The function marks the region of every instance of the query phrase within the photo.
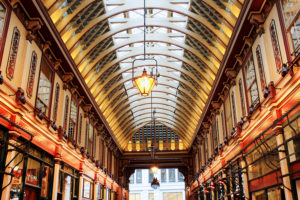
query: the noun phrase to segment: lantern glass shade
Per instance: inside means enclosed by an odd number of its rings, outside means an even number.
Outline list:
[[[136,87],[137,87],[139,91],[142,96],[148,96],[151,92],[155,84],[155,79],[153,77],[149,77],[147,74],[146,69],[144,69],[143,72],[142,76],[140,76],[134,79],[134,83]]]

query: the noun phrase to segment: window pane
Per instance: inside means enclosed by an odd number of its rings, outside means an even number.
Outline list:
[[[83,187],[83,197],[86,198],[90,198],[91,196],[91,182],[90,182],[86,180],[84,180]]]
[[[175,182],[175,169],[173,168],[171,169],[169,169],[169,182]]]
[[[74,139],[75,131],[76,129],[77,115],[78,108],[74,100],[72,98],[71,103],[70,119],[69,126],[69,137],[73,139]]]
[[[271,200],[271,199],[274,200],[279,200],[283,199],[281,197],[281,190],[278,188],[272,188],[267,190],[268,199]]]
[[[178,171],[178,182],[183,182],[184,181],[184,177],[182,173]]]
[[[149,183],[151,183],[154,177],[154,175],[152,171],[153,170],[149,170]]]
[[[290,157],[290,161],[293,162],[300,159],[300,138],[295,136],[299,135],[300,131],[300,117],[297,118],[297,119],[291,122],[290,121],[290,126],[288,125],[284,127],[284,132],[285,140],[289,140],[287,143],[288,151],[288,153]],[[289,139],[293,138],[294,139],[290,140]]]
[[[142,183],[142,172],[139,168],[137,171],[136,169],[136,183]]]
[[[129,179],[131,185],[132,184],[134,183],[134,174],[132,174]]]
[[[70,175],[64,174],[63,186],[62,199],[65,200],[70,200],[72,196],[71,193],[72,179]]]
[[[40,73],[39,85],[38,92],[38,96],[36,104],[36,107],[42,111],[43,113],[47,113],[47,108],[49,105],[50,92],[51,88],[51,83],[52,73],[50,69],[43,60]]]
[[[246,68],[246,80],[248,93],[250,97],[251,103],[254,106],[259,102],[258,91],[256,79],[255,68],[253,60],[253,56],[251,55],[247,63]]]
[[[21,192],[22,184],[23,166],[24,161],[21,155],[20,154],[13,160],[12,165],[13,166],[17,164],[17,163],[21,161],[21,162],[21,163],[14,168],[13,173],[14,175],[12,179],[11,188],[11,197],[15,197],[16,199],[18,198],[20,194],[15,194]]]
[[[167,178],[166,175],[167,177],[166,173],[166,169],[161,169],[161,182],[166,182]]]
[[[258,191],[260,192],[255,192],[253,195],[255,200],[266,200],[266,196],[265,191]]]
[[[6,12],[6,8],[4,7],[2,3],[0,3],[0,43],[2,40],[2,34],[5,21]]]
[[[37,186],[39,185],[40,173],[40,162],[37,161],[30,158],[28,158],[26,174],[26,184],[36,185]]]
[[[43,170],[42,179],[41,194],[42,197],[48,197],[49,191],[49,183],[51,175],[51,168],[47,166],[44,166]]]

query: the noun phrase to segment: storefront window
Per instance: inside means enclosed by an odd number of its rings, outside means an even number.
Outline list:
[[[73,168],[64,163],[62,163],[61,166],[61,168],[59,176],[58,195],[58,199],[61,200],[70,200],[78,197],[79,177],[79,172]]]
[[[12,179],[10,194],[10,200],[20,199],[31,200],[39,199],[39,197],[49,198],[52,189],[50,184],[52,179],[53,161],[47,153],[35,147],[31,144],[23,145],[23,149],[28,156],[20,154],[13,160],[12,165],[16,165],[13,171],[14,175]],[[20,145],[25,141],[20,141]],[[37,158],[38,155],[41,158]],[[25,182],[25,185],[21,184]],[[25,180],[22,178],[25,177]]]
[[[37,161],[30,158],[28,160],[26,174],[26,184],[35,185],[36,187],[39,183],[40,175],[40,163]]]
[[[253,198],[253,200],[266,200],[266,196],[265,191],[257,191],[259,192],[254,192],[252,196]]]
[[[246,157],[246,158],[248,165],[248,176],[249,180],[251,180],[262,176],[277,169],[279,165],[279,160],[278,153],[271,153],[275,151],[273,151],[276,147],[276,138],[274,134],[267,136],[267,138],[263,142],[266,144],[257,145]]]
[[[280,187],[273,187],[275,188],[271,188],[255,192],[252,193],[252,199],[255,200],[267,200],[265,199],[272,200],[283,200],[285,199],[283,191]]]
[[[101,198],[101,189],[102,185],[100,184],[99,183],[97,188],[96,195],[97,193],[96,197],[96,200],[100,200]]]
[[[20,153],[13,162],[12,164],[14,165],[20,162],[19,165],[18,165],[14,168],[13,173],[14,175],[12,179],[11,193],[10,199],[18,199],[20,195],[20,193],[22,189],[22,182],[23,168],[24,160],[23,162],[23,157]]]
[[[72,196],[71,194],[72,190],[71,192],[72,186],[72,179],[70,175],[65,174],[64,177],[63,183],[62,198],[64,200],[70,200]]]
[[[288,153],[290,157],[290,162],[294,162],[298,160],[299,160],[300,156],[300,150],[299,152],[300,146],[300,138],[296,136],[298,136],[300,132],[300,118],[299,116],[293,121],[288,124],[287,122],[284,128],[284,134],[285,140],[289,141],[287,143]]]
[[[83,199],[92,199],[93,197],[93,185],[92,180],[85,178],[83,180],[83,194],[82,192]]]

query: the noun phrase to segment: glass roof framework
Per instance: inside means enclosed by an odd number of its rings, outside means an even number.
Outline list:
[[[153,89],[153,107],[156,111],[156,119],[174,130],[182,140],[187,149],[191,143],[199,120],[208,97],[234,27],[243,4],[243,0],[146,0],[146,53],[148,58],[155,58],[158,62],[158,68],[160,75],[157,86]],[[102,1],[90,0],[42,0],[50,16],[90,90],[104,115],[121,148],[125,149],[129,139],[142,127],[151,120],[150,97],[141,97],[131,81],[131,71],[133,59],[143,58],[144,49],[143,44],[143,17],[144,13],[142,0],[106,0]],[[142,61],[135,64],[135,76],[141,75],[143,69],[146,65],[148,74],[154,66],[154,61]]]

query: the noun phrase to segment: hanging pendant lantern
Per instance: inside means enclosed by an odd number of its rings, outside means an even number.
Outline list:
[[[144,68],[142,76],[135,78],[134,81],[135,86],[137,87],[139,91],[142,96],[148,96],[151,92],[155,84],[155,78],[151,77],[153,76],[148,76],[147,73],[146,69]]]
[[[156,189],[160,188],[160,184],[157,178],[154,177],[151,183],[151,187],[154,189]]]

